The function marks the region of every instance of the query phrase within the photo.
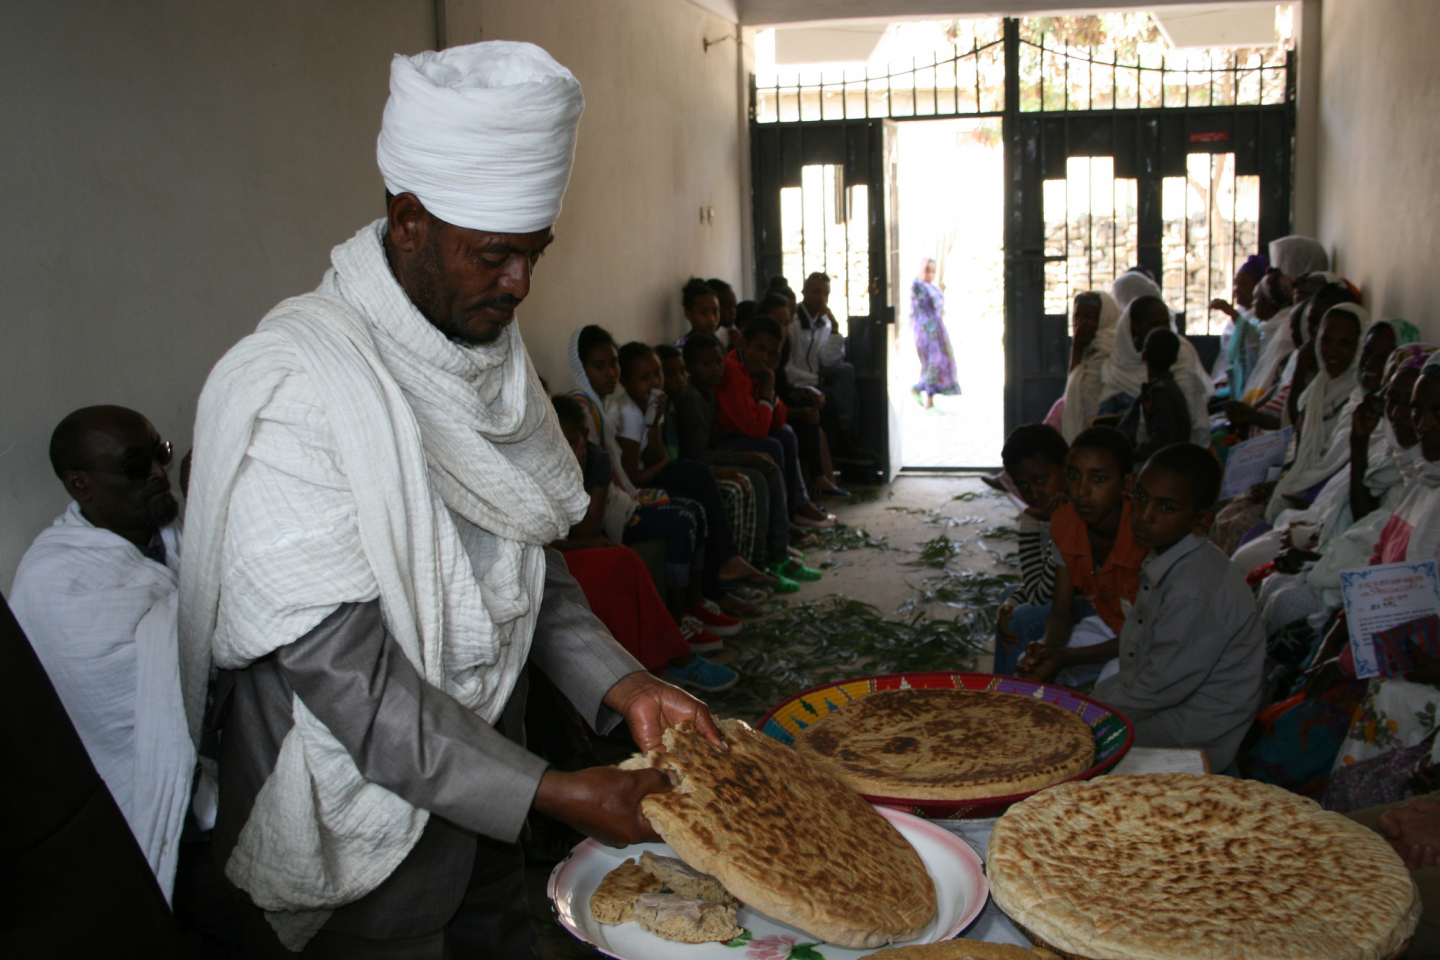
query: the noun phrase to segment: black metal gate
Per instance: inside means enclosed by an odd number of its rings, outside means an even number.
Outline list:
[[[818,220],[808,211],[800,242],[822,229],[827,250],[820,256],[849,315],[851,348],[862,390],[861,436],[874,453],[889,455],[894,418],[887,405],[887,350],[897,318],[897,260],[893,130],[895,121],[1002,117],[1005,152],[1005,428],[1043,418],[1064,387],[1068,358],[1067,304],[1076,291],[1108,285],[1115,275],[1138,263],[1154,271],[1173,307],[1182,310],[1203,357],[1216,349],[1206,310],[1210,297],[1228,295],[1229,277],[1244,255],[1289,231],[1294,109],[1291,57],[1285,52],[1207,57],[1201,65],[1187,54],[1150,63],[1047,42],[1043,21],[1005,20],[987,37],[977,28],[968,48],[897,73],[790,86],[751,87],[756,289],[785,269],[783,192],[826,197]]]

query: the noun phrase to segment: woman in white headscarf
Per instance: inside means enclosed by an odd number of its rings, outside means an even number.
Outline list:
[[[1147,378],[1147,368],[1141,353],[1145,338],[1153,328],[1173,325],[1173,316],[1165,302],[1152,294],[1142,294],[1124,307],[1116,328],[1114,350],[1102,365],[1101,414],[1122,413],[1134,402]],[[1181,335],[1179,352],[1172,370],[1177,384],[1186,398],[1191,418],[1191,440],[1202,446],[1209,446],[1209,416],[1207,406],[1213,387],[1193,346]]]
[[[1163,294],[1161,289],[1152,277],[1138,268],[1132,268],[1119,276],[1112,282],[1111,294],[1119,310],[1123,312],[1133,302],[1140,297],[1149,296],[1163,299]]]
[[[1103,368],[1115,348],[1116,327],[1121,312],[1111,295],[1101,291],[1085,291],[1075,297],[1072,314],[1073,324],[1071,357],[1061,417],[1061,431],[1067,442],[1072,441],[1098,413],[1104,385]]]
[[[1301,417],[1295,459],[1278,483],[1266,509],[1266,520],[1272,523],[1296,499],[1308,503],[1314,500],[1306,493],[1332,477],[1349,459],[1348,437],[1351,414],[1361,398],[1359,371],[1362,344],[1369,327],[1369,314],[1357,304],[1342,304],[1331,308],[1322,320],[1316,343],[1317,358],[1320,362],[1316,374],[1298,400],[1298,409]],[[1392,331],[1384,356],[1388,355],[1394,344]]]
[[[1292,235],[1273,240],[1269,246],[1269,258],[1271,265],[1279,269],[1292,283],[1304,275],[1329,270],[1329,259],[1324,247],[1315,239],[1297,235]]]

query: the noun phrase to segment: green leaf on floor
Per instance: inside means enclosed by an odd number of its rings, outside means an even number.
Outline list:
[[[982,499],[985,495],[978,491],[965,491],[950,498],[955,501],[970,502]]]
[[[944,568],[950,560],[960,555],[963,541],[953,541],[942,534],[925,542],[921,545],[918,558],[913,561],[907,561],[905,565],[914,566],[927,566],[937,568]]]
[[[873,536],[860,528],[837,522],[833,528],[810,531],[818,542],[814,548],[838,552],[863,548],[882,550],[888,550],[889,546],[886,538]]]
[[[993,539],[1013,540],[1018,539],[1018,529],[1012,525],[1003,524],[985,530],[981,535],[985,539]]]
[[[733,689],[704,697],[717,715],[738,717],[753,723],[781,701],[803,690],[851,677],[873,674],[973,669],[979,654],[990,649],[994,611],[989,609],[989,626],[964,616],[955,619],[929,618],[921,608],[898,618],[887,618],[875,606],[837,595],[801,603],[787,604],[774,616],[747,622],[745,632],[725,641],[734,658],[727,664],[741,673],[740,681]]]

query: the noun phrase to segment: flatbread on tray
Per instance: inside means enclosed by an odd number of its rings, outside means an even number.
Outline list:
[[[987,871],[994,901],[1032,937],[1066,956],[1104,960],[1378,960],[1396,955],[1416,928],[1420,907],[1417,889],[1400,859],[1378,834],[1303,797],[1266,784],[1220,776],[1157,774],[1138,776],[1119,775],[1059,785],[1016,804],[998,821],[990,841]]]
[[[932,944],[907,946],[883,951],[869,956],[886,960],[1059,960],[1058,956],[1040,947],[1030,949],[1010,944],[993,943],[966,939],[955,939]]]
[[[737,720],[721,720],[728,751],[707,742],[688,722],[664,733],[665,751],[646,755],[648,764],[672,772],[680,781],[672,792],[651,795],[642,800],[642,810],[658,833],[686,864],[719,880],[725,889],[753,908],[830,943],[847,947],[875,947],[916,938],[934,919],[937,909],[934,885],[916,851],[902,835],[870,805],[835,777],[819,770],[794,751]]]
[[[1094,737],[1090,726],[1074,712],[1032,696],[991,691],[951,689],[900,689],[875,692],[843,705],[796,735],[795,749],[866,795],[917,800],[966,800],[1009,795],[1038,790],[1085,771],[1094,763]]]

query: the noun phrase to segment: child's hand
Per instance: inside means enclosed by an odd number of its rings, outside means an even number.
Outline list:
[[[1209,305],[1209,309],[1219,311],[1233,319],[1238,318],[1238,311],[1226,300],[1222,298],[1216,298],[1211,301]]]
[[[1002,649],[1009,650],[1019,639],[1018,634],[1009,628],[1008,624],[1015,609],[1008,604],[1002,604],[997,611],[997,628]]]
[[[741,465],[769,475],[777,466],[774,460],[767,454],[756,451],[747,451],[742,453],[740,460]]]

